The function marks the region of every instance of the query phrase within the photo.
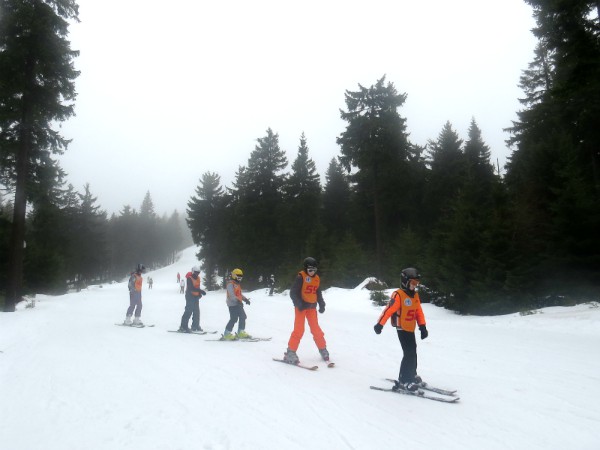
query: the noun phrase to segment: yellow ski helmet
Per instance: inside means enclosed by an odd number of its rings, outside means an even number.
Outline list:
[[[237,268],[231,272],[231,275],[232,279],[237,280],[241,280],[243,276],[243,273],[241,269]]]

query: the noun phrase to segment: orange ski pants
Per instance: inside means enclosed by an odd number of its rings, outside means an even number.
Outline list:
[[[326,347],[326,342],[324,338],[324,334],[318,323],[317,310],[315,309],[306,309],[302,311],[295,307],[295,312],[294,329],[291,335],[288,343],[288,347],[290,350],[297,351],[305,330],[305,320],[307,321],[315,343],[318,349],[322,349]]]

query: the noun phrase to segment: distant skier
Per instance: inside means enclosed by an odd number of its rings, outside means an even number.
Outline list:
[[[128,284],[130,299],[130,305],[126,313],[126,318],[123,325],[139,326],[140,327],[145,325],[140,321],[142,306],[142,298],[141,294],[143,283],[143,279],[142,274],[146,269],[143,264],[138,264],[135,271],[131,273]],[[132,323],[132,316],[136,312]]]
[[[269,294],[267,295],[272,296],[273,296],[275,285],[275,279],[274,274],[271,274],[268,280]]]
[[[202,331],[200,324],[200,316],[199,301],[202,296],[207,294],[200,287],[200,269],[198,266],[194,266],[191,272],[186,275],[186,285],[187,287],[185,295],[186,304],[180,327],[178,331],[189,333],[190,329],[188,328],[190,316],[192,316],[192,326],[191,331]]]
[[[183,294],[184,294],[186,284],[185,280],[181,280],[180,283],[180,293]]]
[[[230,319],[226,326],[222,339],[225,340],[234,340],[238,338],[245,339],[252,338],[245,330],[245,323],[247,316],[245,312],[243,302],[250,306],[250,299],[243,295],[240,284],[243,279],[243,273],[241,269],[237,268],[231,272],[231,279],[227,281],[226,299],[226,303],[229,309]],[[239,319],[237,336],[232,333],[235,324]]]
[[[152,277],[148,277],[148,286],[149,290],[151,290],[153,285],[153,281]]]
[[[181,280],[181,277],[179,271],[177,274],[177,283],[179,284]]]
[[[305,321],[307,321],[315,343],[324,361],[329,361],[330,357],[326,345],[324,334],[318,323],[317,308],[319,313],[325,313],[325,303],[320,288],[320,278],[316,273],[318,269],[317,261],[311,257],[307,257],[304,261],[304,270],[299,272],[290,290],[290,296],[293,302],[295,315],[294,328],[289,340],[287,350],[284,354],[284,361],[291,364],[299,364],[300,362],[296,353],[305,330]]]
[[[378,322],[374,327],[375,333],[380,334],[387,320],[391,317],[392,326],[396,327],[398,336],[403,352],[403,356],[400,367],[399,378],[395,383],[394,390],[405,389],[413,392],[418,390],[418,385],[423,381],[417,373],[417,348],[415,334],[415,330],[417,323],[420,331],[421,339],[428,338],[428,332],[418,293],[416,289],[420,282],[420,276],[416,268],[407,268],[401,271],[401,288],[392,293],[390,301],[380,316]]]

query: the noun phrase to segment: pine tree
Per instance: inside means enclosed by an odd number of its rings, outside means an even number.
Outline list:
[[[186,247],[184,235],[184,229],[182,229],[182,222],[185,226],[185,222],[177,210],[174,210],[170,217],[163,220],[163,225],[162,230],[160,233],[161,254],[166,256],[164,265],[173,264],[176,260],[176,254]]]
[[[214,290],[217,286],[215,277],[219,265],[227,259],[223,257],[228,253],[227,228],[225,211],[226,201],[223,189],[220,184],[220,177],[215,173],[207,172],[202,175],[200,183],[196,189],[196,196],[192,197],[188,203],[188,217],[187,222],[192,234],[194,243],[201,248],[197,255],[198,259],[203,261],[202,267],[206,276],[205,285],[208,290]]]
[[[229,262],[228,267],[239,267],[244,265],[252,268],[252,276],[247,275],[246,279],[250,282],[262,273],[271,273],[272,268],[276,266],[278,255],[285,250],[284,234],[281,232],[278,220],[283,210],[283,190],[286,179],[284,171],[287,165],[287,158],[279,146],[279,136],[269,128],[265,137],[257,139],[257,144],[249,159],[247,168],[240,167],[232,193],[232,213],[234,217],[231,226],[231,245],[236,249],[236,253]]]
[[[399,94],[392,83],[385,83],[385,75],[368,89],[359,84],[359,91],[346,91],[345,96],[347,111],[341,111],[341,118],[348,123],[345,131],[338,137],[337,141],[341,148],[340,161],[346,170],[359,169],[352,176],[359,194],[358,199],[364,199],[365,206],[370,205],[365,211],[370,211],[370,219],[376,259],[376,272],[380,276],[384,255],[384,240],[390,231],[385,219],[385,212],[397,198],[396,182],[406,173],[408,160],[411,147],[406,129],[406,120],[399,115],[398,110],[406,101],[406,94]],[[393,229],[397,229],[397,224],[393,224]]]
[[[506,219],[506,207],[499,177],[494,174],[494,168],[490,161],[490,150],[481,137],[481,132],[473,118],[468,131],[469,138],[464,146],[464,153],[460,150],[462,142],[447,123],[434,147],[437,152],[433,154],[431,178],[438,184],[431,186],[430,197],[434,191],[439,195],[444,191],[447,195],[442,200],[443,213],[439,215],[428,243],[427,261],[424,265],[427,272],[428,287],[433,288],[436,293],[436,302],[459,312],[490,312],[497,307],[494,302],[499,294],[503,293],[503,283],[511,261],[508,255],[510,244]],[[439,172],[446,171],[461,175],[451,179],[446,172],[441,178]]]
[[[532,31],[547,48],[552,59],[553,72],[551,82],[551,102],[560,107],[555,110],[561,117],[561,125],[566,128],[573,139],[572,143],[577,149],[578,158],[585,168],[584,176],[592,178],[597,194],[600,194],[600,153],[597,149],[600,141],[600,128],[597,123],[600,112],[600,6],[597,0],[524,0],[533,7],[537,27]]]
[[[292,171],[284,184],[284,214],[282,218],[287,244],[286,259],[298,261],[310,254],[315,256],[316,242],[320,234],[320,213],[321,193],[320,178],[313,160],[309,157],[306,137],[303,132],[300,138],[300,143],[297,156],[292,165]]]
[[[323,193],[323,203],[322,222],[325,228],[327,235],[342,237],[349,231],[350,218],[349,214],[351,201],[351,190],[348,178],[344,173],[341,166],[334,157],[330,162],[325,176],[326,182]]]
[[[139,247],[141,243],[138,226],[139,222],[138,217],[138,213],[129,205],[125,205],[117,217],[114,213],[109,221],[109,235],[110,273],[120,280],[127,276],[135,267],[140,262],[139,257]]]
[[[39,181],[38,177],[48,175],[47,171],[38,171],[42,163],[48,167],[52,165],[51,154],[60,153],[67,147],[68,142],[52,127],[74,114],[73,103],[76,95],[74,81],[78,74],[73,65],[73,60],[79,53],[70,49],[70,44],[67,40],[69,19],[78,20],[78,7],[73,0],[50,0],[42,1],[0,0],[0,108],[0,173],[3,184],[14,187],[15,193],[12,237],[11,241],[10,270],[4,310],[13,311],[21,296],[26,210],[27,201],[32,199],[32,189]]]
[[[460,189],[465,172],[465,161],[462,149],[463,142],[454,131],[450,122],[446,122],[438,136],[437,140],[428,142],[428,162],[430,169],[425,192],[423,218],[430,226],[431,230],[447,211],[450,203],[455,197]]]
[[[23,288],[24,292],[44,293],[54,295],[66,293],[68,276],[69,238],[68,232],[70,224],[67,214],[58,207],[56,203],[40,199],[33,210],[28,213],[26,238],[27,246],[27,251],[24,263],[25,282]],[[52,235],[52,239],[47,238]]]
[[[156,263],[161,259],[159,247],[159,242],[160,238],[158,234],[159,225],[159,221],[154,208],[154,204],[152,200],[149,190],[145,195],[139,210],[138,221],[138,227],[136,236],[137,246],[137,261],[146,265],[146,267],[152,267],[152,264]]]
[[[73,253],[70,263],[70,273],[77,282],[77,288],[83,287],[93,280],[104,280],[108,266],[108,258],[106,237],[107,229],[106,213],[96,204],[97,198],[92,195],[89,183],[85,183],[83,194],[77,194],[79,198],[79,206],[75,212],[72,228],[69,239]]]
[[[533,31],[538,39],[535,58],[521,78],[521,86],[525,92],[524,107],[510,129],[511,135],[509,143],[515,147],[507,166],[506,182],[512,200],[513,250],[519,257],[519,264],[514,271],[527,274],[525,288],[534,296],[545,297],[556,292],[565,293],[567,285],[599,286],[596,275],[600,269],[600,239],[593,230],[600,228],[600,195],[599,168],[600,128],[597,121],[600,116],[600,37],[599,6],[597,1],[577,0],[570,1],[526,0],[533,8],[537,26]],[[575,295],[575,289],[569,289],[569,295]]]

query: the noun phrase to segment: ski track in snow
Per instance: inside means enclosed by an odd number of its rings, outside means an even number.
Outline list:
[[[264,289],[244,293],[253,300],[246,308],[248,333],[273,338],[270,342],[242,343],[206,342],[221,334],[229,318],[223,291],[211,292],[201,300],[201,327],[219,332],[215,335],[190,336],[164,332],[178,327],[185,302],[176,282],[177,271],[184,275],[195,263],[196,248],[192,247],[172,266],[148,273],[155,280],[152,291],[144,283],[142,320],[156,327],[137,329],[113,326],[124,318],[128,302],[126,282],[91,287],[81,292],[54,297],[38,295],[35,309],[26,309],[21,303],[17,312],[0,314],[0,450],[70,450],[309,449],[379,449],[388,447],[434,449],[557,449],[596,450],[600,448],[600,310],[589,305],[549,308],[531,316],[463,317],[429,304],[423,305],[431,337],[418,343],[419,373],[433,386],[458,389],[459,404],[446,404],[370,390],[368,385],[389,386],[384,378],[396,378],[402,353],[395,331],[388,325],[379,337],[371,329],[382,309],[371,305],[367,290],[330,288],[324,294],[328,309],[319,318],[335,368],[328,369],[320,357],[307,326],[298,354],[303,364],[320,366],[314,373],[271,361],[283,355],[293,326],[293,309],[287,292],[269,297]]]

